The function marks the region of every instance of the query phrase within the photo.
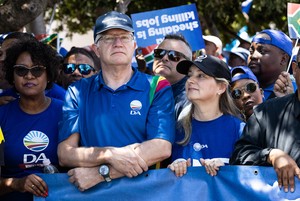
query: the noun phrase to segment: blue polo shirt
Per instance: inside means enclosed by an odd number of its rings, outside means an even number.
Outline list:
[[[164,139],[173,143],[174,139],[175,131],[174,102],[172,91],[169,83],[164,77],[153,76],[142,73],[133,68],[134,73],[130,81],[117,89],[113,90],[106,85],[102,77],[102,72],[89,78],[84,78],[68,87],[66,98],[63,109],[63,119],[60,126],[59,142],[63,141],[71,135],[76,132],[80,133],[81,146],[98,146],[103,147],[107,146],[122,147],[134,143],[138,143],[157,138]]]

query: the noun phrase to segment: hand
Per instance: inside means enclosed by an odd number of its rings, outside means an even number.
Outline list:
[[[205,168],[207,173],[211,175],[212,176],[213,176],[217,175],[217,171],[218,171],[220,166],[224,166],[225,165],[224,162],[219,159],[205,159],[201,158],[200,161],[203,167],[204,166]]]
[[[174,162],[169,165],[168,164],[168,168],[169,168],[174,172],[177,177],[181,177],[187,173],[187,167],[190,167],[191,165],[191,159],[189,158],[188,160],[182,159],[178,159],[174,161]]]
[[[8,103],[16,99],[17,98],[15,98],[12,96],[3,96],[1,97],[0,98],[0,105],[3,105]]]
[[[275,93],[276,97],[281,97],[290,94],[294,92],[294,88],[290,78],[290,74],[287,72],[283,71],[279,76],[274,85],[274,95]]]
[[[12,186],[12,187],[15,191],[24,192],[28,192],[33,194],[36,196],[48,197],[48,188],[46,183],[39,177],[36,175],[32,174],[30,175],[22,178],[14,179]]]
[[[282,185],[284,187],[284,191],[287,192],[289,191],[289,186],[291,192],[294,192],[295,186],[294,176],[297,176],[299,180],[300,178],[300,170],[296,163],[289,155],[278,149],[272,149],[269,155],[268,159],[269,161],[273,166],[276,172],[278,180],[278,185],[281,189]]]
[[[84,191],[94,186],[102,181],[103,181],[103,179],[101,175],[100,175],[98,171],[99,167],[91,167],[87,168],[85,167],[81,167],[79,168],[75,168],[68,171],[69,178],[69,182],[75,185],[80,191]]]
[[[111,154],[109,158],[108,163],[115,169],[119,172],[130,178],[138,175],[148,170],[148,166],[144,160],[136,153],[134,149],[140,145],[137,143],[135,144],[130,145],[120,148],[110,148]]]

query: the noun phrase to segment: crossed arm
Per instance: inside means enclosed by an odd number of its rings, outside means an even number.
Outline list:
[[[79,147],[80,135],[79,133],[74,133],[58,145],[58,154],[60,165],[68,167],[78,167],[70,170],[68,173],[70,177],[69,181],[73,183],[82,191],[83,191],[105,180],[99,175],[98,170],[100,164],[109,164],[110,168],[110,177],[113,179],[125,176],[130,177],[136,176],[149,169],[148,167],[170,156],[171,152],[171,143],[162,139],[154,139],[146,141],[142,143],[137,143],[118,148],[116,147]]]

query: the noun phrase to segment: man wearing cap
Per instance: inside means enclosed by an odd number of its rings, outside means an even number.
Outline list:
[[[184,74],[178,73],[176,69],[176,65],[181,61],[186,59],[188,60],[192,60],[192,50],[189,44],[183,36],[178,34],[167,34],[164,39],[158,46],[154,51],[154,57],[153,70],[154,74],[163,76],[169,81],[172,87],[173,94],[175,102],[175,115],[177,120],[179,115],[183,108],[187,106],[189,102],[186,97],[185,88],[185,83],[187,78]]]
[[[231,95],[236,105],[245,116],[245,119],[247,119],[252,115],[254,106],[255,106],[263,102],[263,90],[259,87],[259,83],[256,77],[250,69],[246,66],[237,66],[231,69],[231,83],[230,81],[231,89]]]
[[[238,66],[247,66],[248,58],[250,54],[249,50],[245,49],[241,47],[236,47],[238,48],[233,48],[230,52],[228,61],[228,65],[232,68]]]
[[[273,92],[274,84],[281,74],[287,69],[290,59],[292,55],[292,42],[290,38],[285,34],[282,31],[266,29],[258,33],[253,39],[250,48],[250,55],[248,59],[248,66],[256,76],[260,84],[264,91],[265,99],[276,97]],[[285,85],[289,87],[289,83],[290,82],[286,81]],[[294,81],[293,86],[296,90],[296,85]],[[289,79],[289,76],[285,78]]]
[[[278,178],[278,186],[286,192],[290,191],[293,192],[295,188],[295,183],[294,179],[300,179],[300,137],[299,133],[300,127],[300,92],[298,89],[295,93],[278,98],[274,98],[259,105],[254,109],[254,113],[248,120],[240,140],[236,143],[234,152],[230,160],[230,164],[243,165],[250,165],[273,166]],[[300,87],[300,65],[293,65],[293,74],[296,80],[297,86]],[[300,50],[297,57],[297,61],[300,62]]]
[[[109,182],[113,179],[125,176],[134,177],[149,169],[147,168],[171,155],[171,145],[174,140],[175,121],[174,114],[174,102],[169,82],[163,77],[148,75],[140,72],[131,66],[131,62],[136,46],[133,35],[132,21],[127,15],[113,11],[100,16],[97,20],[94,30],[94,43],[93,48],[100,58],[102,70],[98,74],[86,79],[82,79],[69,87],[63,109],[63,117],[60,127],[58,154],[61,166],[76,167],[68,172],[70,182],[83,191],[103,181]]]

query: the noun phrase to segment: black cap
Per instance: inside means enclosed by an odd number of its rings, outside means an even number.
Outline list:
[[[216,57],[209,55],[201,55],[193,61],[185,60],[181,61],[178,63],[176,68],[179,73],[187,75],[190,67],[193,65],[197,67],[206,74],[213,77],[218,78],[224,78],[229,81],[231,80],[231,76],[229,68],[227,64],[223,61]]]
[[[94,39],[96,42],[96,36],[101,33],[108,30],[116,28],[122,29],[130,32],[134,32],[134,31],[131,18],[125,14],[114,11],[112,11],[98,17],[95,24],[94,31]]]

